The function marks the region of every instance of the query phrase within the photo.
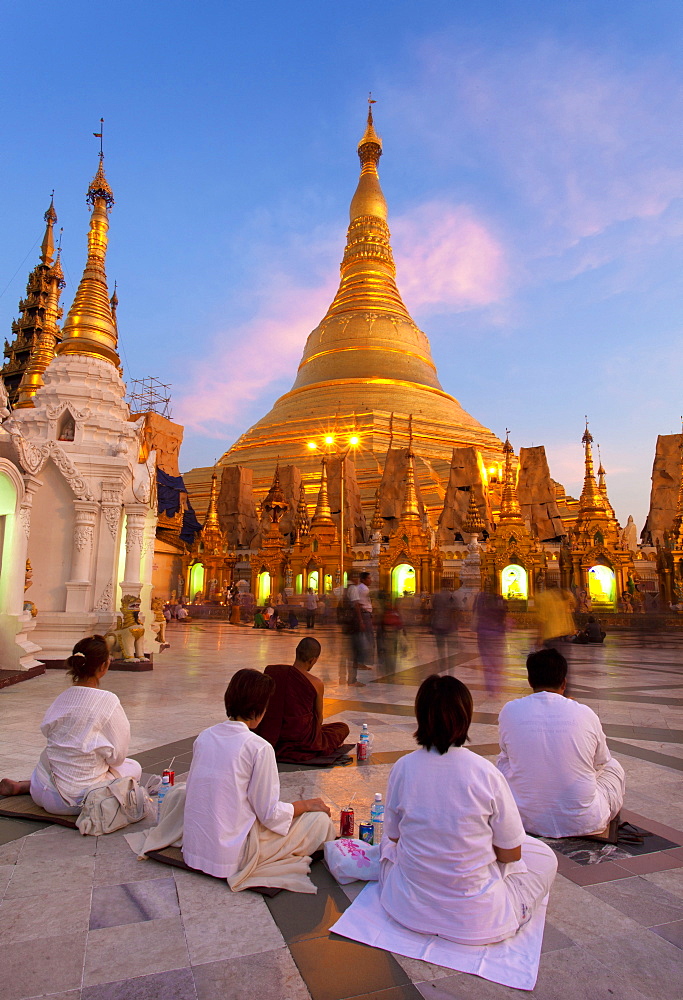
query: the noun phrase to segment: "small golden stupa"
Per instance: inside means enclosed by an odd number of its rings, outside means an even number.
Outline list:
[[[351,434],[359,440],[353,459],[363,502],[371,510],[391,436],[390,425],[407,428],[411,413],[417,480],[427,505],[438,514],[448,478],[453,447],[472,445],[480,450],[485,462],[500,458],[501,440],[472,417],[440,384],[427,337],[414,323],[398,291],[387,219],[387,205],[379,182],[378,167],[383,143],[375,131],[371,106],[366,128],[357,149],[361,165],[360,179],[350,206],[350,220],[338,291],[323,320],[309,335],[292,389],[276,401],[272,409],[242,436],[220,459],[220,466],[239,465],[251,468],[255,495],[264,495],[271,482],[276,464],[297,466],[311,487],[318,480],[325,437],[334,439],[334,451],[346,450]],[[211,470],[195,470],[188,475],[200,509],[208,499]]]

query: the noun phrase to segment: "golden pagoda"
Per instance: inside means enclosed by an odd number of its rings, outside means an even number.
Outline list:
[[[92,209],[88,237],[88,251],[85,269],[63,328],[62,339],[56,350],[57,355],[83,355],[106,361],[120,368],[120,362],[117,352],[117,331],[108,290],[105,263],[108,240],[108,213],[114,202],[113,194],[104,174],[103,153],[101,153],[97,172],[88,189],[86,198]]]
[[[626,588],[629,573],[633,572],[633,553],[622,545],[621,530],[606,493],[603,469],[600,486],[596,481],[592,451],[593,440],[587,421],[583,437],[585,470],[583,487],[579,502],[578,514],[574,525],[569,534],[569,551],[563,562],[563,584],[584,592],[594,609],[614,610]]]
[[[12,323],[12,343],[6,341],[4,352],[7,360],[0,371],[0,375],[4,380],[10,401],[14,407],[33,406],[32,398],[38,388],[43,384],[42,375],[54,355],[55,347],[60,338],[59,323],[62,313],[59,303],[59,298],[65,284],[58,250],[56,260],[53,230],[57,220],[53,197],[44,217],[46,226],[41,248],[40,262],[30,273],[26,288],[26,297],[19,301],[20,317]]]
[[[359,146],[360,176],[350,207],[350,219],[338,291],[320,324],[308,336],[294,385],[259,422],[249,429],[220,459],[220,465],[242,465],[252,469],[255,494],[266,492],[278,457],[282,463],[298,467],[309,485],[316,482],[319,460],[306,443],[331,434],[341,450],[346,447],[350,433],[361,439],[354,458],[362,500],[370,511],[388,446],[391,413],[406,421],[412,412],[417,476],[421,495],[430,512],[440,512],[454,446],[472,445],[484,453],[487,462],[500,454],[501,441],[462,408],[456,399],[441,388],[427,337],[412,320],[398,289],[387,218],[387,206],[377,173],[383,143],[375,131],[371,107]],[[210,471],[196,468],[185,478],[199,507],[207,503]]]

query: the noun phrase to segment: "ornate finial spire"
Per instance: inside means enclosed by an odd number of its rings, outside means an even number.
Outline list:
[[[469,486],[469,503],[468,510],[462,529],[465,533],[478,535],[484,531],[485,525],[483,520],[480,514],[475,495],[474,486]]]
[[[591,446],[594,439],[589,430],[587,416],[586,425],[582,440],[585,451],[585,468],[584,483],[579,504],[579,515],[606,514],[605,500],[595,480],[593,459]]]
[[[380,488],[378,487],[375,493],[375,502],[371,524],[371,530],[373,533],[377,531],[382,531],[384,527],[384,522],[381,515],[380,504]]]
[[[217,483],[218,479],[216,468],[214,467],[212,478],[209,502],[203,530],[215,530],[220,531],[220,525],[218,515],[218,487]]]
[[[386,222],[387,214],[387,205],[379,183],[378,170],[378,165],[382,152],[382,141],[375,131],[372,112],[372,105],[374,101],[370,98],[366,129],[358,145],[358,153],[361,165],[361,172],[358,186],[351,203],[350,210],[350,222],[365,217],[373,217]]]
[[[263,508],[268,514],[270,519],[273,523],[277,523],[285,512],[289,509],[289,505],[281,488],[279,477],[279,460],[278,460],[275,471],[272,484],[262,504]]]
[[[524,526],[522,515],[517,496],[515,471],[512,466],[512,459],[514,451],[509,441],[509,430],[506,429],[506,440],[502,448],[505,460],[504,484],[502,493],[499,524]]]
[[[367,160],[373,159],[376,166],[382,151],[382,140],[376,132],[374,128],[374,123],[372,109],[372,105],[377,103],[372,97],[371,92],[368,98],[368,108],[367,123],[365,131],[358,145],[359,156],[364,169]],[[373,148],[364,149],[367,147],[378,147],[377,149]]]
[[[308,513],[308,508],[304,481],[302,480],[300,484],[300,491],[295,520],[295,530],[297,539],[307,537],[310,532],[310,519]]]
[[[41,246],[41,261],[45,266],[50,267],[53,261],[55,248],[54,249],[53,228],[58,219],[54,206],[54,189],[53,189],[49,208],[44,215],[44,219],[46,223],[46,228],[43,240]]]
[[[413,433],[412,424],[413,418],[412,413],[409,416],[409,422],[408,420],[409,428],[409,443],[408,450],[409,456],[413,457]]]
[[[392,410],[389,423],[389,449],[390,451],[393,445],[394,423],[394,413]]]
[[[58,355],[84,355],[104,360],[120,368],[120,360],[117,353],[117,333],[108,292],[105,265],[108,237],[108,212],[114,202],[113,194],[104,174],[103,155],[101,150],[98,171],[88,189],[87,202],[93,206],[88,236],[88,254],[85,269],[63,329],[63,339],[57,350]]]
[[[406,486],[403,501],[401,516],[401,521],[421,521],[420,513],[415,484],[414,465],[414,456],[412,446],[412,415],[409,422],[410,432],[409,445],[407,453]]]
[[[110,303],[114,324],[118,331],[117,318],[117,309],[119,301],[117,293],[117,283],[115,280],[114,285],[114,290],[112,295],[110,299]]]
[[[331,513],[328,491],[326,460],[324,457],[322,463],[320,487],[317,500],[316,509],[311,524],[313,528],[326,525],[334,525],[335,523]]]
[[[17,397],[14,403],[15,408],[26,408],[34,406],[34,397],[38,389],[44,385],[43,374],[54,357],[60,331],[58,324],[62,311],[59,305],[59,297],[66,284],[61,265],[61,230],[55,263],[50,267],[46,264],[47,256],[46,252],[47,234],[43,242],[43,253],[41,257],[47,289],[47,298],[45,306],[43,325],[17,389]],[[57,218],[52,203],[45,215],[49,231]],[[50,231],[49,245],[55,250]],[[53,221],[47,220],[49,215]]]

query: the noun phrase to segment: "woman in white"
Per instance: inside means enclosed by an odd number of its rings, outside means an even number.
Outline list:
[[[273,746],[252,731],[261,722],[274,687],[273,678],[256,670],[242,669],[233,676],[225,693],[225,706],[228,719],[202,732],[194,742],[192,763],[187,782],[182,845],[184,861],[191,867],[226,880],[234,891],[255,886],[294,888],[307,871],[311,854],[335,836],[329,808],[322,799],[301,800],[290,803],[280,801],[280,784]],[[312,885],[304,891],[316,891]]]
[[[466,944],[489,944],[511,937],[527,921],[551,888],[558,863],[550,847],[526,835],[508,784],[492,763],[464,748],[474,706],[468,688],[454,677],[433,675],[424,680],[416,696],[415,709],[418,726],[415,736],[421,748],[394,763],[388,785],[380,879],[382,905],[392,918],[409,929]]]
[[[108,645],[102,636],[96,635],[79,640],[67,661],[68,671],[73,680],[72,686],[60,694],[46,712],[40,729],[48,742],[29,781],[16,781],[7,778],[0,780],[0,795],[30,794],[35,803],[52,814],[75,815],[80,813],[83,800],[89,790],[118,776],[132,777],[140,781],[141,767],[136,761],[126,757],[130,739],[130,726],[117,695],[98,686],[109,667],[111,658]]]

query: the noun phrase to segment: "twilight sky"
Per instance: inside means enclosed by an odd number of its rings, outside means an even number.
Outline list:
[[[97,165],[98,118],[105,117],[106,172],[117,201],[110,215],[109,281],[118,280],[120,347],[127,379],[153,375],[172,385],[173,418],[186,425],[181,467],[210,464],[291,385],[306,337],[321,318],[336,289],[369,89],[377,99],[374,118],[385,145],[380,167],[403,300],[429,337],[443,387],[500,436],[509,426],[513,446],[545,444],[552,473],[575,496],[581,491],[583,414],[602,450],[611,499],[622,524],[632,512],[640,528],[646,516],[655,436],[680,429],[683,307],[683,7],[678,0],[572,0],[420,0],[245,2],[88,3],[72,0],[56,8],[26,0],[4,8],[0,55],[2,150],[0,154],[0,322],[7,338],[28,271],[37,261],[51,189],[63,234],[67,310],[84,266],[88,217],[84,194]]]

